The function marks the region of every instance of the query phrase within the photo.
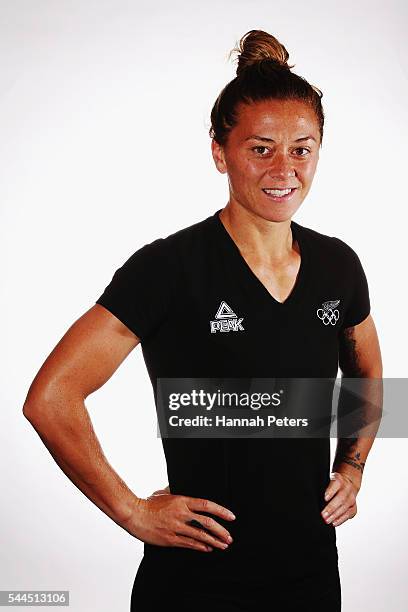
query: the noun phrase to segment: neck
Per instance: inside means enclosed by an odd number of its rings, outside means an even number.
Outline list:
[[[224,226],[237,245],[242,254],[271,265],[277,265],[287,262],[293,255],[294,244],[290,226],[291,219],[283,221],[271,221],[263,218],[250,211],[242,206],[228,202],[219,215]]]

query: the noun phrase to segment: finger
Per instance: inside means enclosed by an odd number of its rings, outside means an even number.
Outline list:
[[[341,488],[335,495],[332,499],[322,511],[322,515],[325,519],[332,514],[338,509],[340,505],[345,505],[346,507],[350,507],[354,505],[356,501],[356,496],[353,490],[353,485],[349,482],[343,481]]]
[[[194,510],[201,511],[216,515],[227,520],[233,520],[237,517],[228,509],[216,503],[206,499],[189,497],[183,496],[190,510]]]
[[[216,537],[201,527],[197,526],[193,526],[185,524],[182,529],[183,530],[179,529],[183,535],[187,535],[197,539],[197,540],[224,550],[228,547],[228,543],[221,540]]]
[[[324,519],[335,511],[334,510],[338,507],[340,503],[345,503],[346,500],[348,500],[351,507],[355,502],[355,496],[352,483],[341,475],[336,473],[332,473],[331,477],[336,479],[328,486],[331,487],[336,487],[336,490],[330,501],[327,505],[322,511],[321,513]]]
[[[193,538],[177,533],[177,539],[173,545],[177,547],[184,547],[193,549],[205,552],[209,552],[214,549],[209,545],[199,541],[197,539]]]
[[[334,527],[336,527],[340,525],[350,518],[348,512],[345,512],[344,514],[339,517],[332,523]]]
[[[193,521],[199,524],[196,526],[201,526],[208,530],[220,538],[228,543],[232,543],[232,538],[229,532],[212,518],[203,515],[197,514],[193,514]]]
[[[332,517],[342,506],[347,508],[353,504],[349,500],[349,496],[343,493],[337,492],[337,493],[327,506],[323,509],[321,513],[322,517],[327,521],[325,522],[330,522],[328,519]]]
[[[339,506],[335,511],[330,514],[327,518],[325,516],[326,523],[332,523],[341,516],[345,513],[349,511],[351,507],[349,503],[344,503]]]
[[[330,501],[337,491],[334,487],[329,486],[326,490],[324,497],[324,498],[326,502]]]
[[[335,519],[332,524],[336,527],[340,525],[354,516],[355,516],[350,509]]]
[[[355,517],[357,513],[357,506],[355,502],[345,513],[336,518],[333,522],[333,526],[337,526],[350,519]]]
[[[325,492],[325,497],[324,495],[326,501],[329,501],[340,488],[341,487],[341,483],[336,477],[334,472],[330,476],[331,481],[327,488]]]
[[[208,538],[203,538],[206,542],[214,546],[225,549],[226,547],[225,545],[231,544],[233,538],[229,535],[224,536],[223,534],[215,534],[205,526],[203,525],[203,521],[197,521],[194,519],[186,524],[190,527],[191,525],[195,532],[195,536],[198,537],[204,534],[208,535]]]

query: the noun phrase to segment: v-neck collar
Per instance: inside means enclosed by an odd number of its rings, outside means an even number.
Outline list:
[[[307,241],[304,237],[301,226],[292,220],[290,225],[294,239],[298,242],[300,250],[301,261],[294,287],[288,297],[282,302],[273,297],[261,280],[257,277],[250,267],[241,253],[237,245],[220,219],[219,214],[222,208],[215,212],[213,216],[214,224],[219,233],[220,241],[224,247],[224,252],[229,255],[235,264],[239,266],[243,277],[246,281],[253,289],[258,291],[271,304],[277,308],[284,309],[297,302],[305,285],[305,282],[307,277],[306,272],[308,261],[308,256]]]

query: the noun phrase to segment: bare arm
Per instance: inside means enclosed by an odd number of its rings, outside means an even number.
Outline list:
[[[336,527],[356,515],[357,511],[356,497],[361,487],[362,476],[367,457],[375,439],[374,435],[365,435],[353,438],[349,437],[339,437],[337,441],[337,447],[333,465],[331,481],[326,490],[325,497],[327,504],[322,511],[322,519]],[[372,415],[376,421],[382,406],[382,384],[378,385],[377,382],[382,382],[382,361],[378,337],[373,319],[370,315],[358,325],[345,329],[340,339],[339,350],[339,364],[344,378],[361,378],[362,397],[366,400],[367,411],[372,405],[375,411],[375,415],[368,414],[369,419]],[[340,387],[339,406],[341,412],[342,396],[342,391]],[[368,400],[369,395],[372,401]]]
[[[367,379],[382,379],[382,360],[379,342],[374,322],[370,314],[363,322],[356,326],[345,329],[340,341],[339,354],[339,365],[344,377]],[[374,437],[365,436],[357,438],[338,438],[336,453],[333,466],[334,470],[342,472],[350,478],[360,487],[364,467],[370,450],[374,441]],[[367,397],[370,392],[373,396],[380,388],[373,382],[367,385]],[[374,403],[380,402],[381,398],[375,398]]]
[[[138,499],[109,464],[95,434],[85,403],[86,397],[99,388],[109,379],[126,357],[139,342],[139,338],[102,306],[95,304],[70,327],[47,358],[31,384],[22,411],[31,423],[59,466],[77,487],[102,510],[116,522],[120,524],[130,516],[134,503]]]
[[[211,517],[203,516],[199,512],[211,513],[226,520],[234,520],[229,510],[210,500],[171,494],[167,486],[165,491],[168,495],[154,495],[145,499],[136,496],[109,464],[96,437],[85,403],[87,396],[99,388],[109,379],[126,357],[141,340],[102,305],[95,304],[70,327],[47,358],[31,384],[23,408],[23,413],[33,426],[59,467],[82,492],[121,527],[142,541],[157,545],[185,547],[203,551],[211,551],[213,546],[224,548],[229,544],[229,532]],[[201,524],[203,528],[192,527],[192,520]]]

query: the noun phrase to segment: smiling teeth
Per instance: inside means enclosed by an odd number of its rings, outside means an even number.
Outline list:
[[[283,196],[288,194],[293,190],[291,189],[281,190],[275,189],[263,189],[264,192],[274,196]]]

